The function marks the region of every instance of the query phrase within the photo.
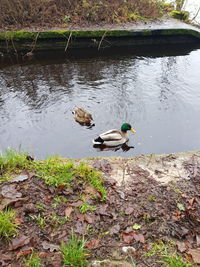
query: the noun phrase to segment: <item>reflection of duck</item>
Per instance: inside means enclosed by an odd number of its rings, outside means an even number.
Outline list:
[[[128,138],[128,134],[127,131],[129,130],[135,133],[136,131],[133,129],[132,128],[130,124],[126,123],[123,123],[121,127],[121,131],[117,130],[111,130],[106,132],[99,135],[99,137],[93,140],[93,144],[100,145],[113,146],[118,146],[123,144],[127,142]]]
[[[90,125],[91,121],[93,120],[92,116],[89,112],[82,108],[76,107],[75,107],[72,112],[74,115],[74,117],[75,121],[76,121],[83,125]]]
[[[124,144],[113,147],[109,147],[105,145],[101,144],[97,145],[98,144],[94,144],[93,147],[100,151],[108,151],[112,150],[113,151],[117,151],[121,149],[122,149],[123,152],[127,152],[128,151],[132,148],[134,148],[134,146],[128,146],[127,143],[124,143]]]

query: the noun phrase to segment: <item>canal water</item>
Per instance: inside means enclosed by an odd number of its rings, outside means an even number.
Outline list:
[[[115,156],[130,157],[134,155],[157,153],[167,153],[190,150],[200,150],[200,125],[199,121],[200,115],[200,47],[179,45],[173,46],[168,46],[163,47],[147,47],[115,49],[97,52],[83,51],[63,55],[58,53],[37,55],[31,60],[18,61],[13,59],[1,62],[0,67],[0,150],[4,151],[9,147],[19,150],[27,151],[32,155],[42,159],[48,156],[58,154],[64,157],[75,158],[98,156]],[[129,122],[136,131],[136,135],[130,132],[128,145],[134,147],[126,151],[122,149],[114,150],[102,150],[93,147],[92,140],[100,133],[113,128],[119,128],[123,122]],[[89,129],[80,125],[73,119],[72,110],[74,106],[83,107],[92,113],[94,120],[95,126]]]

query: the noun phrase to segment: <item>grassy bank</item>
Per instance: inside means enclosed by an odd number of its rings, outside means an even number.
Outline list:
[[[143,19],[153,19],[161,16],[164,8],[162,0],[128,0],[124,1],[120,0],[111,1],[105,0],[62,0],[9,0],[1,0],[0,11],[0,28],[6,27],[8,28],[41,26],[39,27],[56,26],[54,25],[67,26],[75,24],[80,25],[90,23],[115,23],[140,20]]]
[[[146,170],[147,164],[139,165],[139,157],[130,159],[111,159],[99,158],[87,159],[87,163],[81,163],[77,160],[70,160],[54,157],[41,161],[35,160],[27,154],[19,153],[10,150],[0,157],[0,256],[0,265],[5,266],[34,267],[48,266],[65,267],[63,266],[77,267],[96,266],[97,260],[101,262],[101,267],[114,266],[137,266],[144,267],[148,266],[189,267],[196,266],[199,262],[199,242],[200,224],[199,220],[200,210],[199,186],[200,170],[199,153],[187,153],[183,161],[183,154],[165,155],[159,156],[160,162],[169,169],[169,163],[173,166],[179,166],[183,162],[181,169],[185,169],[188,179],[182,173],[182,180],[174,180],[167,184],[162,184],[158,181]],[[153,160],[152,156],[146,156],[149,168],[154,168],[155,175],[163,173],[165,169],[153,167]],[[125,183],[117,184],[118,179],[123,179]],[[126,177],[120,177],[124,173]],[[176,165],[179,158],[179,165]]]

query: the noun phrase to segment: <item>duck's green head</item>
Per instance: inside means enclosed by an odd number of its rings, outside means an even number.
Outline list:
[[[127,132],[129,130],[133,132],[133,133],[137,132],[133,129],[132,129],[131,125],[127,123],[123,123],[125,124],[122,124],[121,129],[122,132]]]

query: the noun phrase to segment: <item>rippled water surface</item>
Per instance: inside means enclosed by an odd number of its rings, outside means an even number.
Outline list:
[[[77,158],[89,156],[109,156],[113,155],[127,157],[134,155],[154,153],[164,153],[200,149],[200,125],[199,121],[200,115],[200,48],[184,48],[180,45],[175,47],[167,47],[161,51],[160,48],[138,51],[127,49],[124,53],[124,49],[116,51],[110,50],[105,53],[92,54],[84,51],[77,55],[68,56],[48,54],[45,58],[38,57],[32,61],[12,64],[1,63],[0,74],[0,147],[2,151],[9,147],[25,150],[41,158],[54,154]],[[137,134],[129,133],[129,144],[135,148],[123,153],[121,149],[116,151],[100,151],[92,147],[92,139],[102,132],[114,128],[119,128],[123,122],[129,122],[136,130]],[[89,129],[81,126],[73,120],[71,110],[75,105],[86,108],[92,113],[95,120],[95,127]]]

